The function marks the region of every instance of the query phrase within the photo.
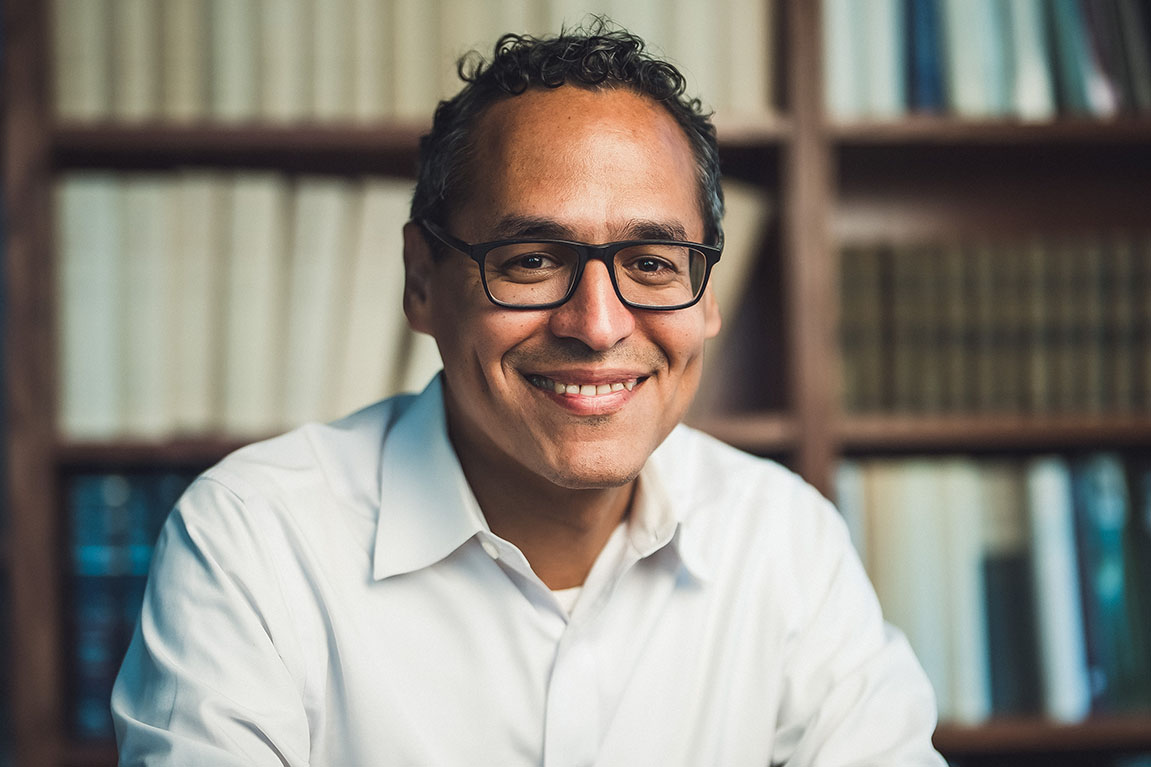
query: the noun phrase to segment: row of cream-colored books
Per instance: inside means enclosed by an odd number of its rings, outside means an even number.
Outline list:
[[[505,32],[546,34],[587,21],[590,14],[603,14],[644,37],[652,48],[680,65],[689,77],[689,90],[726,119],[744,120],[771,114],[777,9],[771,0],[382,0],[52,0],[55,98],[57,116],[64,121],[168,122],[367,123],[391,120],[428,122],[438,100],[459,90],[455,61],[473,48],[489,58],[496,39]]]

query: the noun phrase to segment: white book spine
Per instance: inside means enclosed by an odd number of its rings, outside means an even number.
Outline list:
[[[1012,92],[1014,111],[1022,119],[1040,121],[1051,120],[1055,115],[1054,91],[1048,55],[1049,48],[1046,27],[1044,23],[1042,0],[1010,0],[1010,16],[1012,36],[1013,74]]]
[[[440,97],[443,65],[440,53],[439,0],[394,0],[394,10],[392,70],[395,74],[395,116],[402,119],[426,121],[430,118]]]
[[[111,79],[110,7],[107,0],[53,0],[52,8],[54,56],[54,78],[56,113],[62,120],[93,121],[110,117],[112,102],[110,85]]]
[[[227,283],[225,359],[223,367],[223,426],[228,433],[257,436],[272,434],[280,425],[281,382],[277,363],[282,357],[283,299],[287,266],[287,245],[289,190],[284,178],[272,173],[245,173],[234,178],[232,195],[233,225],[227,255]]]
[[[687,96],[700,98],[706,108],[717,108],[716,99],[724,92],[720,86],[721,68],[715,52],[729,43],[720,39],[720,22],[708,0],[674,0],[665,50],[666,54],[677,64],[687,80]]]
[[[863,88],[860,64],[862,60],[862,43],[860,39],[860,31],[855,25],[854,3],[850,0],[824,0],[823,47],[823,57],[826,87],[825,91],[826,107],[832,118],[843,122],[859,117],[863,110],[862,92]]]
[[[312,0],[258,0],[257,14],[260,31],[259,56],[262,81],[260,93],[260,116],[272,122],[294,122],[305,118],[312,100],[313,49],[310,40],[311,17],[314,11]]]
[[[392,110],[394,78],[389,53],[393,32],[392,27],[391,4],[370,0],[352,0],[352,114],[356,120],[363,122],[379,122],[388,117]]]
[[[986,117],[991,113],[982,53],[989,30],[980,27],[979,4],[983,0],[942,0],[944,34],[945,66],[949,105],[959,115],[965,117]]]
[[[205,171],[188,171],[177,180],[179,205],[175,262],[176,283],[178,294],[174,302],[175,332],[173,346],[176,351],[173,367],[173,415],[177,432],[187,434],[205,434],[218,427],[220,419],[219,367],[222,344],[222,253],[230,235],[229,190],[226,179],[216,173]]]
[[[343,358],[336,384],[335,409],[342,415],[395,392],[401,361],[400,355],[407,330],[407,325],[402,306],[404,271],[402,247],[402,228],[407,220],[413,184],[404,180],[373,179],[363,184],[357,214],[356,241],[351,249],[355,259],[351,272],[350,300],[344,305],[345,318],[340,325],[344,330]]]
[[[723,50],[722,57],[725,73],[720,82],[727,87],[727,95],[721,103],[727,113],[736,116],[763,116],[774,112],[773,84],[775,72],[775,14],[776,4],[762,0],[729,0],[730,10],[725,19],[726,38],[731,44]]]
[[[314,7],[316,11],[311,24],[311,41],[313,52],[313,99],[310,111],[311,116],[319,121],[347,121],[352,115],[353,82],[352,57],[353,50],[352,7],[349,0],[325,0]]]
[[[119,321],[122,236],[119,209],[120,188],[115,177],[109,174],[78,174],[62,178],[57,190],[58,241],[60,250],[59,305],[61,334],[60,353],[59,430],[66,437],[76,439],[110,439],[120,435],[123,425],[120,369],[122,336]]]
[[[231,122],[251,120],[257,117],[260,102],[258,87],[259,83],[258,58],[259,43],[255,0],[212,0],[210,23],[211,61],[211,100],[212,116],[220,121]]]
[[[332,403],[334,369],[340,357],[339,345],[344,328],[337,328],[338,309],[346,299],[347,270],[351,193],[350,183],[339,179],[307,178],[298,183],[293,213],[293,229],[286,326],[287,348],[284,355],[284,421],[291,425],[335,415]]]
[[[896,0],[872,0],[864,19],[866,27],[856,33],[866,35],[863,58],[866,65],[864,71],[866,102],[865,110],[870,116],[882,119],[893,119],[903,113],[907,100],[906,92],[905,57],[902,53],[905,35],[904,7]]]
[[[207,91],[208,73],[208,20],[207,7],[203,0],[163,0],[161,8],[161,80],[160,111],[164,118],[173,121],[191,121],[205,117],[208,111]]]
[[[946,577],[947,627],[951,655],[949,685],[952,696],[950,711],[954,722],[971,725],[985,721],[991,714],[990,675],[982,566],[982,548],[979,467],[973,460],[952,458],[941,465],[943,513],[942,541],[946,550],[943,566]]]
[[[170,305],[173,293],[171,237],[173,233],[168,216],[176,211],[170,197],[174,188],[170,180],[154,175],[128,176],[123,183],[123,216],[124,264],[121,307],[124,332],[123,396],[124,430],[129,437],[160,438],[168,434],[172,426],[171,389],[169,356],[172,346]]]
[[[474,49],[486,54],[495,40],[488,40],[488,11],[483,5],[472,0],[439,0],[440,18],[440,61],[436,70],[440,75],[439,92],[442,97],[448,97],[458,91],[463,84],[457,75],[457,61],[465,54]]]
[[[159,91],[160,53],[158,47],[160,32],[159,5],[153,0],[113,0],[112,10],[113,40],[113,118],[124,121],[139,121],[153,119],[159,114]]]
[[[1078,560],[1075,538],[1070,470],[1065,460],[1055,457],[1043,457],[1031,460],[1027,467],[1027,504],[1030,526],[1032,563],[1044,712],[1051,719],[1061,722],[1081,722],[1090,712],[1091,697],[1082,618]]]

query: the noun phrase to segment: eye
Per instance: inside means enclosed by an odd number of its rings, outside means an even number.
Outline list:
[[[637,259],[634,263],[634,268],[641,272],[650,273],[656,273],[663,269],[670,269],[672,266],[665,261],[654,257],[648,256]]]
[[[544,268],[555,263],[547,255],[540,253],[529,253],[512,260],[505,264],[505,268],[517,268],[527,270],[536,270]]]

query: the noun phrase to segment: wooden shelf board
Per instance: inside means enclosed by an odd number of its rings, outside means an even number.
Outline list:
[[[1148,714],[1094,719],[1076,724],[1060,724],[1037,718],[1000,719],[973,726],[941,724],[935,733],[934,742],[937,748],[948,757],[986,754],[1082,752],[1115,752],[1151,750],[1151,711]]]
[[[832,125],[828,130],[831,141],[841,146],[907,144],[1059,144],[1151,143],[1151,119],[1144,117],[1126,117],[1108,120],[1077,118],[1063,118],[1048,122],[1026,122],[1015,120],[969,120],[946,116],[911,115],[894,121],[855,122]]]
[[[877,450],[994,450],[999,449],[1049,451],[1080,449],[1131,447],[1151,447],[1151,415],[1077,416],[1034,416],[1010,414],[944,416],[932,415],[852,415],[843,417],[838,424],[839,441],[843,449],[850,452]]]
[[[121,440],[102,442],[73,442],[65,441],[58,444],[55,452],[58,465],[65,468],[119,469],[137,467],[151,468],[180,467],[203,467],[215,463],[231,452],[256,440],[224,437],[197,437],[149,441],[145,440]]]
[[[311,124],[273,125],[254,123],[143,123],[132,125],[105,123],[59,124],[53,129],[51,143],[56,166],[66,168],[89,167],[162,167],[193,164],[215,164],[254,167],[292,168],[299,163],[345,166],[353,159],[371,169],[403,162],[413,167],[420,136],[431,127],[426,121],[390,121],[377,124]],[[721,146],[738,148],[774,145],[786,141],[791,132],[790,121],[777,115],[717,119],[717,129]]]
[[[741,449],[756,453],[780,453],[793,451],[798,443],[798,429],[793,417],[777,413],[749,413],[688,418],[688,423],[694,427],[706,432],[719,439]]]

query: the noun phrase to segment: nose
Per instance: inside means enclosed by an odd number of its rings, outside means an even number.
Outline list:
[[[607,266],[600,261],[590,261],[586,266],[579,285],[570,300],[552,311],[549,326],[555,336],[578,339],[594,351],[607,351],[633,332],[635,325],[635,318],[631,310],[620,301],[613,288]]]

